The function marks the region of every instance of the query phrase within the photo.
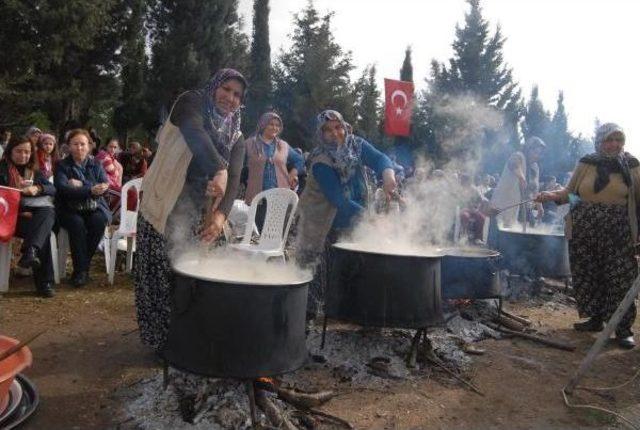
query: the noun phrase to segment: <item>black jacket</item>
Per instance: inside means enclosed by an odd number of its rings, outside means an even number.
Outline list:
[[[70,155],[59,162],[55,169],[54,178],[55,187],[57,191],[56,206],[59,211],[75,212],[74,205],[91,198],[97,200],[98,204],[98,209],[102,211],[110,222],[111,220],[111,213],[103,196],[96,197],[91,194],[91,188],[100,183],[108,183],[108,179],[104,170],[99,162],[96,162],[94,158],[88,156],[86,163],[83,167],[77,165]],[[76,179],[82,181],[83,185],[79,187],[74,187],[69,184],[69,179]]]

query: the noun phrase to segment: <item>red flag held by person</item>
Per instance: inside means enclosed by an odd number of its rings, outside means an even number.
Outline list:
[[[414,86],[412,82],[401,81],[385,79],[385,134],[392,136],[409,136],[410,132],[410,124],[412,115]]]
[[[18,189],[0,186],[0,242],[8,242],[13,236],[15,232],[19,210],[20,194]]]

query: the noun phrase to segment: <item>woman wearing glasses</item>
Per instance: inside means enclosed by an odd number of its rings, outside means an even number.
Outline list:
[[[635,247],[638,237],[637,205],[640,200],[640,164],[636,158],[624,151],[625,137],[623,130],[617,124],[607,123],[598,128],[595,139],[596,152],[582,158],[578,164],[567,187],[562,190],[541,193],[536,199],[540,202],[553,201],[560,204],[571,203],[571,209],[566,226],[566,235],[569,240],[570,260],[573,280],[579,315],[590,318],[586,321],[574,324],[575,330],[596,332],[602,330],[631,286],[637,274],[637,262],[635,256]],[[631,330],[636,314],[636,308],[634,303],[616,328],[617,343],[624,348],[633,348],[635,344]]]

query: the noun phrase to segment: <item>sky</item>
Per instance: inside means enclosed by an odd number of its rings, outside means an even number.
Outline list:
[[[640,41],[640,0],[481,0],[484,17],[491,23],[492,33],[499,24],[505,37],[504,56],[527,99],[534,85],[538,85],[542,102],[547,110],[554,112],[559,91],[563,90],[566,110],[569,117],[569,129],[592,138],[596,117],[602,122],[616,122],[624,128],[627,136],[627,150],[640,156],[640,127],[637,104],[640,99],[640,63],[637,45]],[[332,29],[336,40],[345,50],[350,50],[356,67],[352,78],[357,78],[368,64],[376,64],[381,88],[384,77],[398,79],[406,46],[411,45],[415,84],[418,90],[425,88],[431,60],[446,61],[451,57],[456,24],[463,23],[468,6],[465,0],[314,0],[315,7],[321,12],[333,11]],[[289,36],[293,29],[292,16],[306,6],[306,0],[270,0],[270,39],[273,61],[277,61],[277,55],[290,44]],[[240,14],[245,18],[245,32],[251,33],[253,0],[240,0]]]

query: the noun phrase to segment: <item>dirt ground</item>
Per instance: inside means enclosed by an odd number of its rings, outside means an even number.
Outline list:
[[[537,301],[506,304],[509,312],[530,318],[539,330],[577,345],[576,352],[567,352],[538,345],[525,340],[485,340],[475,345],[486,350],[484,355],[475,357],[469,377],[486,394],[480,397],[440,372],[419,381],[388,381],[375,390],[346,390],[324,406],[324,410],[348,420],[358,429],[551,429],[616,428],[616,421],[603,413],[583,410],[570,410],[564,405],[560,390],[573,373],[596,336],[576,333],[569,328],[578,316],[571,307]],[[41,395],[41,405],[33,418],[25,425],[24,429],[117,429],[122,419],[122,398],[115,393],[159,372],[160,367],[153,355],[140,345],[136,328],[132,283],[126,275],[118,275],[116,286],[108,286],[104,272],[97,271],[92,274],[94,281],[84,289],[74,289],[66,285],[59,286],[54,299],[39,299],[32,293],[30,279],[12,279],[10,292],[0,299],[0,333],[23,339],[43,329],[49,330],[32,344],[34,364],[26,373],[36,384]],[[583,384],[593,386],[610,386],[625,381],[634,374],[640,363],[640,350],[622,351],[612,345],[599,358]],[[622,389],[599,395],[581,392],[573,396],[572,401],[595,404],[618,411],[640,404],[640,381],[635,381]]]

